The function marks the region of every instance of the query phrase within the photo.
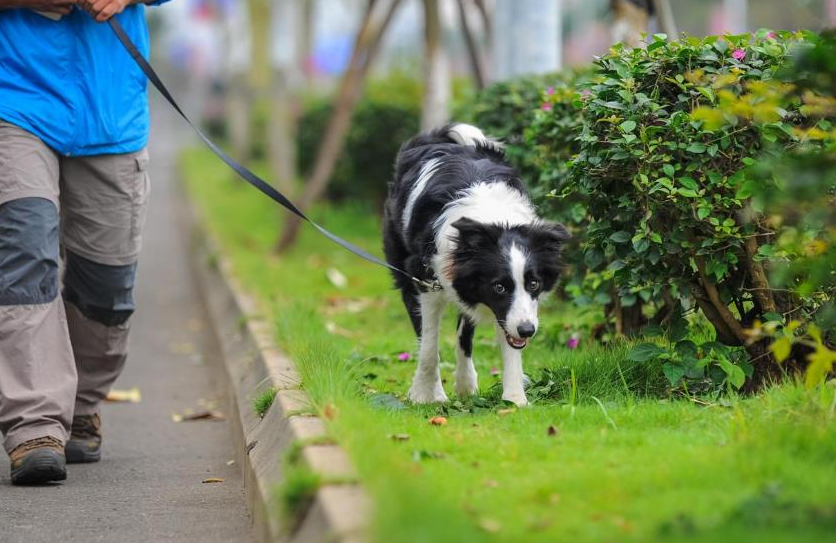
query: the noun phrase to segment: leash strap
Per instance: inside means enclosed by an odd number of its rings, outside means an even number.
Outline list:
[[[247,168],[236,161],[220,148],[193,123],[183,111],[148,61],[144,58],[130,38],[126,33],[116,17],[111,17],[108,22],[115,35],[148,79],[178,113],[189,125],[203,142],[226,164],[242,178],[264,194],[292,213],[310,224],[326,237],[343,248],[368,261],[386,268],[407,277],[417,284],[427,289],[435,291],[441,288],[438,281],[424,281],[404,271],[373,255],[329,231],[308,217],[278,190]]]

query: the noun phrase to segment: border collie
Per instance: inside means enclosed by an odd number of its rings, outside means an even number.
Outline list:
[[[526,406],[521,351],[538,330],[538,298],[553,288],[561,270],[560,252],[569,235],[563,225],[542,221],[536,215],[516,172],[505,160],[502,144],[485,136],[478,128],[465,124],[452,124],[414,137],[402,146],[397,158],[394,182],[390,183],[384,218],[384,251],[388,262],[421,280],[440,284],[440,290],[426,288],[397,273],[393,275],[419,341],[418,365],[407,398],[416,403],[447,402],[439,371],[439,328],[446,303],[454,303],[459,311],[456,354],[455,390],[459,397],[478,393],[477,376],[471,355],[475,324],[493,321],[503,361],[503,399]]]

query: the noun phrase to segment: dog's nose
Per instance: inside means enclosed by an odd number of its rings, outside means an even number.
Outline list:
[[[518,326],[517,331],[520,338],[528,338],[532,337],[535,333],[536,329],[533,323],[529,322],[524,322]]]

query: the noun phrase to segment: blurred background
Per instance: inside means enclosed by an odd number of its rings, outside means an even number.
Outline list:
[[[244,162],[261,161],[268,178],[306,207],[323,197],[333,200],[353,200],[378,211],[398,146],[421,128],[470,117],[462,108],[472,96],[494,83],[529,74],[556,74],[561,70],[586,65],[618,40],[640,45],[641,31],[699,36],[749,32],[762,28],[815,30],[836,26],[836,0],[249,0],[175,0],[148,12],[157,64],[168,66],[165,77],[183,98],[185,109]],[[291,223],[282,244],[290,244],[296,232]]]

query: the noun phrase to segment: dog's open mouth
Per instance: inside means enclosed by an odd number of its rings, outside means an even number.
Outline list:
[[[506,341],[512,348],[517,349],[524,349],[527,345],[528,341],[527,339],[519,338],[514,337],[506,333]]]

